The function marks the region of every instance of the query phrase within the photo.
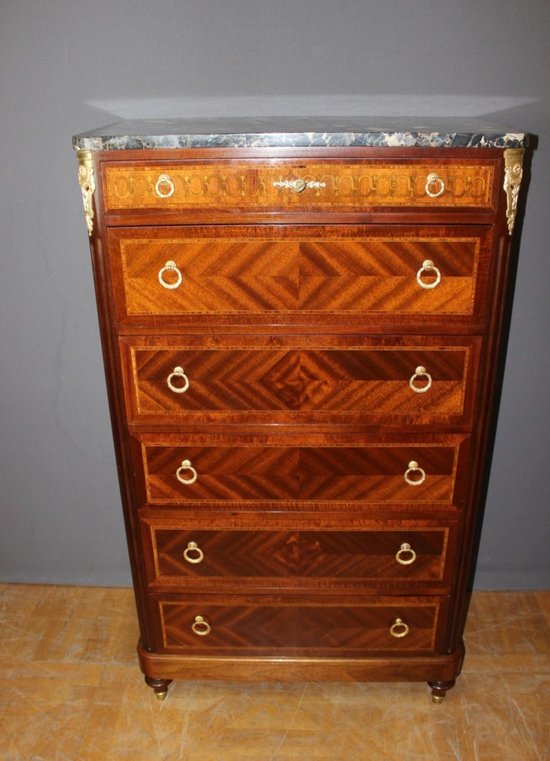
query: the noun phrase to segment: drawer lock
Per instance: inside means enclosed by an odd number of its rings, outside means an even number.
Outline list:
[[[295,180],[275,181],[272,183],[273,187],[291,189],[298,193],[302,192],[306,189],[317,189],[326,187],[326,183],[320,181],[306,180],[300,178]]]

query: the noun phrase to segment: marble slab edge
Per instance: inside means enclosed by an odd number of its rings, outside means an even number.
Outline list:
[[[81,134],[73,137],[74,150],[101,151],[200,148],[260,148],[283,147],[408,147],[431,148],[522,148],[528,145],[528,135],[524,133],[507,132],[497,133],[475,132],[389,131],[341,132],[294,132],[171,134],[156,135],[138,134],[117,135],[109,134],[106,129],[105,134]]]

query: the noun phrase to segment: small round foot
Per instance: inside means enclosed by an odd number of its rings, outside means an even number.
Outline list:
[[[145,676],[145,680],[146,684],[152,688],[156,697],[160,702],[166,699],[168,692],[168,687],[172,680],[155,679]]]
[[[455,679],[447,682],[440,681],[436,682],[428,682],[428,685],[431,687],[432,701],[435,704],[441,704],[445,698],[447,690],[451,689],[455,683]]]

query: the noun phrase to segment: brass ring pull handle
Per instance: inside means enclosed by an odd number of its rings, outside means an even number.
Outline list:
[[[182,367],[177,366],[167,378],[167,385],[171,391],[178,394],[182,394],[186,392],[190,386],[190,382],[188,377],[185,373]],[[173,381],[177,378],[183,380],[183,386],[174,385]]]
[[[167,261],[164,266],[160,270],[158,274],[158,279],[161,286],[167,289],[177,289],[181,284],[183,280],[183,277],[181,272],[174,261]],[[176,278],[175,282],[167,282],[164,278],[164,274],[167,272],[176,273]]]
[[[211,630],[211,626],[208,622],[203,616],[197,615],[191,627],[192,631],[199,636],[206,636],[210,634]]]
[[[410,629],[408,625],[400,618],[396,618],[394,622],[390,628],[390,634],[395,638],[399,639],[405,637],[409,634]]]
[[[426,368],[422,366],[418,366],[409,381],[409,385],[412,390],[416,393],[425,393],[431,388],[433,380],[431,375],[427,372]],[[418,385],[418,381],[421,379],[425,379],[426,383],[423,385]]]
[[[430,197],[436,198],[442,195],[445,191],[445,184],[442,178],[436,173],[430,173],[427,178],[425,189],[426,194]]]
[[[417,556],[415,551],[411,547],[409,543],[403,543],[400,547],[395,556],[397,562],[402,565],[410,565],[415,562]]]
[[[190,541],[186,548],[183,552],[183,556],[186,561],[191,564],[200,564],[204,559],[204,553],[199,547],[196,542]]]
[[[417,273],[416,278],[418,285],[424,289],[432,289],[437,287],[441,281],[441,273],[431,260],[425,260]],[[423,280],[424,273],[431,273],[435,274],[435,280],[432,282],[427,282]]]
[[[168,198],[172,196],[175,191],[175,187],[173,182],[168,174],[160,174],[155,185],[155,192],[158,197],[163,198]]]
[[[411,461],[408,463],[408,467],[404,474],[404,479],[406,483],[412,486],[417,486],[421,484],[425,481],[426,477],[426,472],[420,467],[416,461]],[[417,476],[413,476],[413,474],[420,474]]]
[[[182,484],[186,485],[190,485],[196,482],[198,477],[198,473],[189,460],[183,460],[180,466],[176,472],[176,477]],[[191,473],[191,477],[185,478],[183,474],[188,471]]]

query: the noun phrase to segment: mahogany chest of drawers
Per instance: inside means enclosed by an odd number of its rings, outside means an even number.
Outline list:
[[[111,412],[141,636],[137,652],[147,682],[162,699],[172,679],[327,680],[426,680],[439,702],[460,672],[464,650],[462,639],[489,449],[513,227],[521,178],[525,136],[495,131],[352,131],[226,130],[145,123],[131,130],[123,125],[75,137],[80,181],[90,238]]]

